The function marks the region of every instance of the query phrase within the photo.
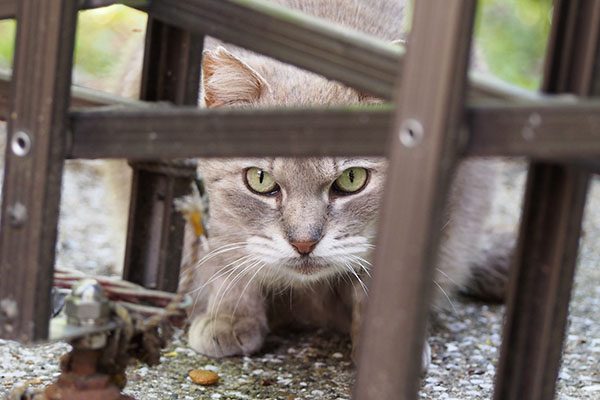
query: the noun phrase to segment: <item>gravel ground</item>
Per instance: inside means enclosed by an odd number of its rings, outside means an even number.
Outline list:
[[[197,355],[187,347],[184,333],[178,329],[168,347],[164,350],[160,365],[151,368],[140,364],[131,366],[128,371],[129,383],[125,392],[140,399],[350,399],[354,368],[350,360],[350,344],[348,339],[323,332],[271,334],[262,353],[252,357],[239,357],[218,361]],[[491,397],[503,315],[503,307],[472,302],[467,299],[457,298],[447,312],[438,313],[432,318],[430,343],[433,351],[432,364],[423,382],[421,394],[422,399],[487,399]],[[594,181],[590,195],[570,316],[570,324],[559,382],[559,399],[600,399],[600,250],[596,240],[600,234],[600,181]],[[57,264],[63,267],[76,268],[92,273],[113,271],[116,264],[113,238],[107,227],[105,194],[101,184],[101,165],[97,162],[70,162],[65,172]],[[0,340],[0,398],[24,382],[40,388],[58,376],[58,357],[70,349],[67,344],[59,343],[24,346],[14,342]],[[492,224],[511,226],[516,222],[523,177],[523,164],[511,163],[504,171]],[[187,375],[194,368],[210,369],[218,373],[221,379],[218,385],[211,387],[196,386]]]

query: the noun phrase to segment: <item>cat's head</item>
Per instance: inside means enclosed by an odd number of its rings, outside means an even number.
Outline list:
[[[210,235],[222,237],[234,247],[236,255],[250,269],[246,273],[269,277],[261,280],[295,285],[360,273],[368,268],[367,257],[373,245],[376,218],[383,185],[386,164],[383,158],[240,158],[236,159],[205,159],[200,164],[200,171],[205,178],[211,203]],[[207,107],[337,104],[358,103],[362,96],[356,91],[312,74],[258,57],[244,61],[222,48],[204,53],[202,94]]]

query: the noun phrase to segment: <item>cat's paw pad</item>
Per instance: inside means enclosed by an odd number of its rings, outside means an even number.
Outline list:
[[[209,316],[211,315],[203,315],[196,318],[191,324],[188,337],[190,346],[197,352],[208,356],[217,358],[238,355],[249,355],[259,350],[263,343],[266,332],[265,324],[255,318],[247,317],[234,317],[227,315]]]

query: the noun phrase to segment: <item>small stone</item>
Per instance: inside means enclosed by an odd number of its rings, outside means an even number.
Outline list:
[[[261,386],[271,386],[275,384],[276,383],[273,379],[269,378],[262,380],[260,383]]]
[[[189,375],[193,382],[199,385],[203,385],[204,386],[216,384],[219,380],[219,376],[214,372],[209,370],[204,370],[197,369],[189,371]]]
[[[583,391],[590,392],[600,392],[600,384],[596,384],[594,385],[586,386],[582,388]]]

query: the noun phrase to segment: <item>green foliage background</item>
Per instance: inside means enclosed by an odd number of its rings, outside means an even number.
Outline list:
[[[551,0],[479,0],[475,30],[477,44],[481,51],[491,73],[502,79],[533,90],[539,86],[544,53],[550,25],[552,5]],[[75,56],[76,76],[84,77],[79,81],[110,79],[121,72],[119,69],[127,55],[142,39],[147,15],[123,6],[112,6],[106,8],[81,12],[79,16]],[[14,21],[0,21],[0,67],[9,67],[11,63],[16,25]]]
[[[537,89],[540,82],[544,56],[550,27],[552,4],[551,0],[479,0],[475,30],[477,43],[482,52],[491,73],[509,82],[531,89]]]

